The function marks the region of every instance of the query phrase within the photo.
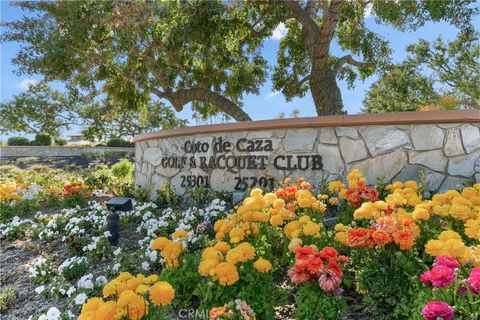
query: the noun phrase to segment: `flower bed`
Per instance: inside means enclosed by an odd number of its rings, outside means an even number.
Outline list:
[[[56,297],[62,302],[45,317],[60,320],[60,316],[84,319],[173,319],[189,316],[212,319],[444,319],[478,319],[480,315],[480,184],[465,186],[425,199],[422,184],[413,181],[397,182],[387,185],[379,181],[376,186],[367,186],[359,170],[352,170],[343,181],[333,181],[314,187],[304,180],[286,181],[277,190],[267,191],[254,188],[238,207],[231,208],[222,200],[209,201],[202,206],[158,208],[156,204],[136,202],[132,211],[120,213],[121,243],[119,248],[109,246],[105,220],[108,213],[104,205],[91,201],[87,210],[67,209],[47,214],[38,213],[27,219],[16,218],[1,226],[1,236],[10,239],[29,239],[47,244],[59,239],[67,253],[62,261],[39,255],[31,264],[31,283],[35,283],[37,295],[50,299]],[[332,225],[325,220],[336,216],[339,222]]]

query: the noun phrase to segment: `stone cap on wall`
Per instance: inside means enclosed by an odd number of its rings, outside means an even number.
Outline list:
[[[351,115],[342,115],[288,119],[282,119],[253,121],[186,127],[143,134],[134,137],[133,141],[138,142],[151,139],[201,134],[208,134],[222,132],[247,131],[276,129],[328,127],[347,126],[379,125],[400,124],[412,124],[467,123],[480,122],[480,110],[442,110],[440,111],[406,112],[384,113],[378,113]]]

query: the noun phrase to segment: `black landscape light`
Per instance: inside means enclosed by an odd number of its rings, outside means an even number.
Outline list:
[[[117,198],[113,198],[106,203],[107,208],[110,212],[107,217],[107,228],[110,233],[108,239],[111,245],[115,246],[118,245],[119,233],[119,216],[117,211],[129,211],[133,208],[132,204],[132,200],[129,198],[119,198],[115,197]]]

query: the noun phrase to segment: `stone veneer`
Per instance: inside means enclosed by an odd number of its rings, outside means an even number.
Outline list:
[[[466,123],[365,125],[308,128],[274,129],[254,131],[236,131],[154,138],[136,142],[135,158],[136,162],[136,185],[149,189],[157,190],[162,184],[171,183],[178,191],[182,192],[180,175],[209,175],[212,189],[219,190],[232,191],[235,184],[234,180],[235,176],[258,176],[272,177],[281,182],[286,177],[296,178],[302,176],[312,183],[341,178],[350,170],[354,168],[360,169],[367,179],[368,184],[373,184],[378,176],[384,176],[386,181],[399,180],[418,180],[418,172],[423,169],[428,190],[440,192],[453,188],[457,185],[470,180],[480,181],[480,126],[477,121]],[[185,141],[190,140],[211,143],[220,137],[233,142],[240,138],[255,139],[271,139],[274,151],[270,153],[254,152],[240,154],[269,154],[269,161],[265,170],[242,170],[238,173],[219,169],[202,170],[198,168],[188,169],[163,168],[160,164],[163,156],[181,156],[186,155],[183,149]],[[305,155],[317,154],[322,156],[323,169],[316,171],[290,171],[278,170],[273,167],[272,160],[275,156],[284,154]],[[213,155],[211,150],[204,155],[209,156]],[[228,153],[238,155],[235,150]]]

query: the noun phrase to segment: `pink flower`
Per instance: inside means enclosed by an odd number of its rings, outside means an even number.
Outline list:
[[[455,281],[455,274],[453,270],[448,267],[444,266],[436,266],[431,269],[430,274],[432,285],[436,287],[443,287],[447,286],[451,284]]]
[[[473,293],[478,294],[476,293],[480,293],[480,267],[475,267],[471,269],[471,272],[467,280]]]
[[[454,310],[451,306],[446,303],[442,301],[429,301],[422,310],[422,316],[427,320],[438,320],[439,318],[445,320],[454,320]]]
[[[445,266],[450,268],[451,269],[455,269],[460,268],[460,265],[456,259],[452,257],[446,256],[438,256],[437,258],[436,256],[434,263],[438,266]]]
[[[292,267],[288,272],[288,275],[291,279],[292,282],[298,285],[303,283],[311,279],[310,275],[302,270],[302,269],[296,267]]]
[[[423,275],[420,276],[420,280],[425,284],[427,285],[431,285],[431,276],[430,271],[427,271],[421,274]]]
[[[320,276],[318,280],[319,287],[326,292],[332,292],[336,290],[338,288],[342,281],[340,277],[333,271],[328,269],[326,269]]]

